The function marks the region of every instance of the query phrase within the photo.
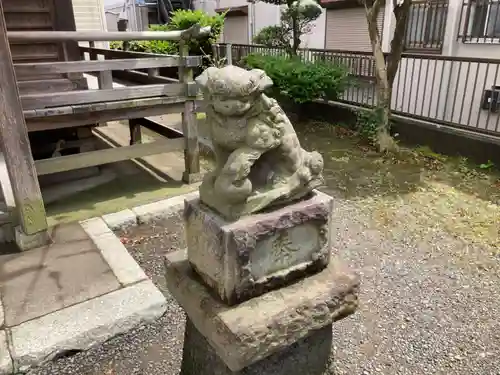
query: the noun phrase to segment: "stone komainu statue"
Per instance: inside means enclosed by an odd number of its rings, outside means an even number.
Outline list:
[[[308,152],[302,149],[291,122],[275,100],[266,96],[263,91],[272,85],[272,81],[262,70],[254,69],[249,71],[235,66],[227,66],[223,68],[209,67],[196,80],[203,92],[206,105],[206,119],[216,158],[216,168],[206,175],[200,188],[200,200],[227,219],[236,219],[240,216],[260,211],[267,207],[281,204],[301,198],[323,183],[323,158],[318,152]]]

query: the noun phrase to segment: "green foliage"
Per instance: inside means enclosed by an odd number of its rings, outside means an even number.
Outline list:
[[[419,146],[415,148],[415,150],[418,154],[426,158],[436,160],[442,162],[446,162],[449,158],[445,155],[441,154],[434,151],[428,146]],[[466,165],[470,162],[465,158],[461,158],[459,162],[459,166],[462,165]]]
[[[356,129],[361,136],[371,142],[375,143],[378,129],[382,121],[383,116],[382,113],[383,109],[379,107],[374,108],[369,110],[358,110],[356,114]]]
[[[111,41],[110,44],[110,48],[116,50],[122,50],[123,42],[119,41]]]
[[[262,28],[254,37],[252,41],[256,44],[263,45],[269,47],[278,47],[285,48],[290,46],[290,38],[288,35],[284,35],[284,30],[282,26],[278,25],[273,25]]]
[[[262,29],[254,38],[254,43],[261,44],[270,47],[283,47],[290,56],[296,56],[300,44],[301,36],[310,33],[313,27],[313,22],[321,15],[322,9],[316,0],[264,0],[264,2],[275,4],[287,4],[287,7],[281,11],[280,24],[275,26],[270,26]]]
[[[250,54],[244,60],[244,65],[249,68],[256,68],[264,70],[273,81],[274,85],[271,89],[273,95],[283,96],[295,103],[303,103],[310,102],[316,99],[328,99],[335,100],[349,86],[350,82],[347,69],[340,65],[322,61],[314,62],[302,61],[297,57],[291,58],[287,57],[267,56],[256,54]]]
[[[165,30],[184,30],[196,24],[200,24],[201,27],[210,26],[212,31],[208,37],[201,39],[194,39],[189,42],[189,50],[191,55],[211,55],[211,45],[217,42],[224,26],[224,20],[225,14],[220,14],[210,15],[200,10],[178,10],[173,13],[169,24],[159,27],[165,27]],[[175,43],[177,48],[178,51],[178,43]]]
[[[490,160],[489,159],[487,163],[483,163],[479,165],[479,168],[484,170],[488,170],[494,168],[495,166],[494,162],[493,162]]]
[[[151,25],[149,30],[154,31],[170,31],[185,30],[196,24],[200,24],[202,27],[207,26],[211,26],[211,32],[209,36],[202,39],[191,40],[188,42],[190,55],[207,55],[211,54],[211,44],[217,41],[223,29],[224,19],[225,14],[210,15],[200,10],[178,10],[173,12],[170,22],[165,25]],[[164,41],[152,40],[150,41],[135,41],[129,42],[128,50],[132,51],[162,54],[179,54],[179,43],[175,41]],[[116,49],[123,49],[123,42],[111,42],[111,48]]]

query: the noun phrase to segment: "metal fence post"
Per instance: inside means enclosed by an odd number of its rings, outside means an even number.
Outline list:
[[[231,65],[233,64],[232,57],[232,44],[228,43],[227,45],[226,43],[226,61],[227,65]]]

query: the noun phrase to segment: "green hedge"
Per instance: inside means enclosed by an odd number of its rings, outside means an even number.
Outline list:
[[[224,23],[224,14],[210,15],[200,10],[178,10],[173,12],[170,22],[165,25],[152,25],[148,30],[155,31],[169,31],[184,30],[196,24],[200,24],[202,27],[207,26],[211,26],[211,32],[208,37],[189,41],[189,50],[191,55],[212,55],[211,44],[217,41],[222,31]],[[134,41],[129,43],[128,50],[132,51],[162,54],[179,54],[179,43],[175,41]],[[116,49],[123,49],[123,42],[111,42],[111,48]]]
[[[298,58],[293,58],[277,56],[268,56],[256,54],[247,55],[243,60],[244,66],[248,68],[258,68],[264,70],[273,81],[272,94],[275,96],[284,96],[288,99],[296,103],[303,103],[310,102],[316,99],[326,99],[335,100],[341,95],[352,82],[347,70],[344,66],[329,62],[321,61],[314,62],[302,61]]]

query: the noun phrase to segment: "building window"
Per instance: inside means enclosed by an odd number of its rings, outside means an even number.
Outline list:
[[[500,20],[499,16],[500,4],[498,1],[481,1],[475,3],[471,8],[471,16],[472,20],[471,25],[471,38],[500,38]]]
[[[464,41],[471,42],[500,43],[500,4],[499,0],[464,0],[462,6],[461,19],[461,23],[458,37]]]
[[[407,26],[405,36],[405,51],[440,53],[442,49],[448,9],[448,0],[417,0],[412,2],[407,22]]]

